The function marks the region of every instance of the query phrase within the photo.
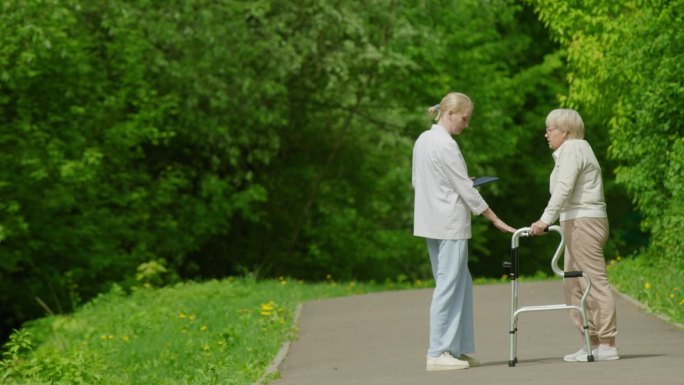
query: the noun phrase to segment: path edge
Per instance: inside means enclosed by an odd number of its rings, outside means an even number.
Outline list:
[[[634,298],[624,293],[611,285],[612,291],[621,297],[628,302],[640,309],[643,313],[651,315],[657,318],[666,323],[682,330],[684,330],[684,324],[675,322],[669,317],[663,314],[658,313],[651,310],[648,306]]]
[[[267,368],[263,374],[253,385],[264,385],[264,381],[272,374],[277,372],[282,362],[288,354],[289,350],[294,338],[288,338],[283,344],[271,363]],[[303,306],[303,303],[299,303],[296,308],[291,329],[294,336],[294,333],[297,329]]]

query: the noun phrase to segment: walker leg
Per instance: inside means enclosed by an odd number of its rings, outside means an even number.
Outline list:
[[[518,360],[517,357],[517,316],[514,315],[512,318],[510,332],[509,330],[510,340],[510,350],[508,366],[514,368]]]
[[[587,362],[594,362],[594,358],[593,353],[591,347],[591,343],[589,333],[589,329],[583,304],[582,305],[580,312],[581,317],[583,322],[583,328],[584,332],[585,344],[588,354],[587,358]]]
[[[585,343],[588,354],[587,358],[587,362],[593,362],[594,358],[593,353],[591,347],[589,334],[588,329],[588,327],[585,320],[584,330],[585,342]]]
[[[513,359],[514,365],[517,364],[518,360],[517,355],[517,341],[518,333],[517,322],[517,318],[516,321],[515,325],[514,342],[514,352]]]
[[[509,358],[508,367],[514,367],[517,362],[517,318],[515,313],[517,309],[517,281],[514,276],[511,282],[511,301],[510,318],[509,341]]]
[[[511,329],[510,334],[510,351],[508,365],[510,367],[514,367],[517,361],[516,352],[515,353],[516,347],[516,335],[515,337],[516,331]]]

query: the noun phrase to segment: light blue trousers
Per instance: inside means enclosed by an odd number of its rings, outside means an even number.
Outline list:
[[[474,352],[473,301],[473,290],[472,279],[468,269],[468,240],[446,240],[426,239],[432,267],[433,274],[436,284],[430,308],[430,327],[428,357],[437,357],[446,351],[457,357],[462,354],[470,354]]]

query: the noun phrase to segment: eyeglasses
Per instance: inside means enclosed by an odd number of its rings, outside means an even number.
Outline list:
[[[549,134],[551,131],[559,129],[555,127],[546,127],[545,132],[547,134]]]

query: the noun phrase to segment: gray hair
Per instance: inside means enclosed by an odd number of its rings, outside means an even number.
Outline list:
[[[578,112],[572,109],[554,109],[547,115],[546,122],[547,127],[554,127],[559,129],[568,133],[568,138],[573,139],[584,139],[584,124],[582,119]]]

